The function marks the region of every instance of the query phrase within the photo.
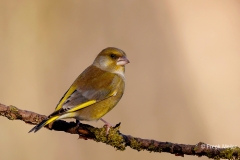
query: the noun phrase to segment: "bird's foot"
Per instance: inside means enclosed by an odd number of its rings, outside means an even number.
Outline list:
[[[76,119],[76,123],[78,127],[79,126],[81,122],[80,121]]]
[[[103,119],[101,118],[100,120],[104,122],[106,124],[104,125],[106,128],[106,135],[108,135],[109,131],[112,126],[112,125]]]

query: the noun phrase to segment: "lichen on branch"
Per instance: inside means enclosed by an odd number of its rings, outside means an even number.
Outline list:
[[[176,156],[180,156],[189,155],[201,157],[201,156],[205,156],[212,159],[240,159],[240,148],[236,146],[227,148],[222,148],[214,146],[201,142],[197,143],[196,145],[180,144],[168,142],[162,142],[154,140],[146,139],[139,138],[128,135],[123,134],[119,131],[120,127],[120,123],[115,126],[111,128],[108,135],[106,135],[106,128],[104,127],[100,128],[96,128],[92,126],[85,124],[79,124],[79,125],[74,122],[68,122],[61,120],[59,120],[44,127],[50,130],[61,131],[72,134],[77,134],[80,138],[85,140],[89,139],[93,140],[97,142],[101,142],[111,146],[119,150],[124,150],[128,147],[138,151],[146,150],[152,152],[160,152],[158,153],[164,152],[172,154]],[[43,120],[47,118],[47,116],[36,113],[29,111],[19,109],[13,105],[7,106],[0,103],[0,116],[6,117],[10,120],[19,120],[23,121],[28,124],[37,125]]]

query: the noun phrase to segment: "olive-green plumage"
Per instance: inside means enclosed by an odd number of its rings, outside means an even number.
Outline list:
[[[126,58],[126,54],[121,50],[113,47],[109,47],[100,52],[92,64],[81,73],[73,83],[67,92],[66,92],[57,105],[54,112],[48,116],[48,118],[30,130],[29,132],[36,132],[40,129],[46,125],[59,119],[70,118],[74,118],[78,120],[84,120],[88,121],[97,120],[101,119],[104,122],[109,126],[109,124],[101,118],[113,108],[118,103],[122,96],[124,92],[125,82],[124,71],[125,73],[125,65],[130,61]]]

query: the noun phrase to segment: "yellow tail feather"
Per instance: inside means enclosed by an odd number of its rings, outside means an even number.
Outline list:
[[[58,117],[59,119],[59,116],[55,116],[53,117],[52,117],[48,119],[44,120],[29,131],[29,133],[33,131],[36,132],[42,128],[43,127],[52,122],[54,122]]]

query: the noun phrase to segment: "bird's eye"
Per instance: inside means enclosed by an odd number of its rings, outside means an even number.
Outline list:
[[[111,58],[116,59],[117,58],[115,54],[111,54],[110,56]]]

